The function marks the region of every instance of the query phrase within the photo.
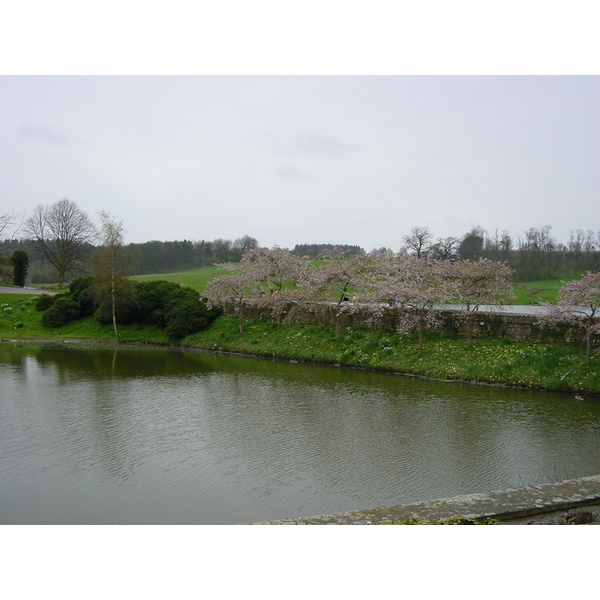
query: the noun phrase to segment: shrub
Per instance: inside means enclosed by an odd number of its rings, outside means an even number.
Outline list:
[[[79,304],[81,315],[81,317],[94,315],[95,305],[92,287],[93,281],[93,277],[85,277],[83,278],[79,278],[72,282],[69,287],[69,295]]]
[[[14,285],[21,287],[25,287],[25,282],[29,267],[29,258],[26,252],[18,250],[12,254],[11,261],[14,267],[14,277],[13,281]]]
[[[82,277],[73,281],[69,286],[69,293],[76,301],[81,292],[87,289],[91,288],[93,281],[93,277]]]
[[[166,331],[169,338],[173,341],[180,340],[187,336],[206,328],[221,312],[216,309],[208,309],[205,303],[199,300],[197,292],[188,288],[183,288],[180,292],[171,298],[166,313]]]
[[[42,312],[45,311],[53,305],[56,297],[52,295],[48,294],[42,294],[36,299],[35,303],[35,307],[38,312]]]
[[[78,303],[66,296],[56,298],[52,306],[46,310],[42,316],[41,322],[44,327],[53,328],[59,327],[67,324],[72,321],[79,319],[81,315],[80,309]]]
[[[117,297],[116,302],[116,307],[117,323],[121,325],[127,325],[138,321],[138,311],[139,307],[137,302],[134,298],[128,297]],[[98,307],[94,313],[94,317],[100,324],[105,325],[112,324],[112,300],[108,296]]]
[[[162,327],[166,327],[166,315],[167,307],[172,296],[178,291],[182,289],[180,285],[175,283],[164,281],[152,281],[150,282],[141,282],[136,285],[137,289],[139,306],[137,318],[139,322],[144,323],[153,324]]]

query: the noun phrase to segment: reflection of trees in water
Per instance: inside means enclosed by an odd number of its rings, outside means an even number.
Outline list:
[[[188,352],[164,349],[98,348],[86,348],[71,346],[57,346],[53,345],[38,349],[35,353],[35,357],[40,364],[46,363],[55,365],[59,372],[76,376],[84,373],[86,377],[97,379],[110,378],[128,378],[151,377],[164,375],[169,376],[177,376],[196,373],[211,370],[202,353]]]
[[[299,502],[312,514],[318,499],[347,496],[358,508],[383,503],[395,503],[542,482],[558,472],[575,478],[597,472],[600,443],[600,403],[580,402],[562,395],[434,382],[375,372],[195,352],[117,348],[85,348],[60,346],[8,352],[7,363],[32,361],[31,378],[37,381],[36,394],[45,380],[50,398],[39,406],[44,412],[44,428],[49,431],[63,464],[75,474],[95,474],[119,484],[157,489],[150,476],[195,495],[217,480],[226,494],[244,489],[258,503],[263,494],[284,495],[287,503]]]

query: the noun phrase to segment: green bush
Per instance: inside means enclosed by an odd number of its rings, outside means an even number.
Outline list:
[[[116,309],[118,324],[123,325],[138,323],[165,328],[170,341],[178,341],[209,326],[212,321],[222,313],[217,309],[208,309],[205,303],[199,300],[198,291],[177,284],[165,281],[137,282],[134,295],[118,295]],[[42,325],[55,328],[92,314],[101,325],[112,325],[112,302],[109,296],[98,306],[94,307],[93,278],[87,277],[75,280],[70,286],[68,294],[53,296],[40,296],[36,304],[38,310],[46,310],[42,316]]]
[[[139,305],[136,299],[129,297],[116,297],[116,307],[117,323],[121,325],[127,325],[137,322]],[[112,324],[112,300],[108,296],[98,307],[94,313],[94,317],[100,324],[105,325]]]
[[[42,312],[47,310],[54,304],[55,300],[55,296],[48,294],[41,294],[37,299],[35,303],[35,307],[38,312]]]
[[[197,292],[188,288],[183,288],[180,292],[172,296],[169,302],[166,313],[166,331],[169,338],[173,341],[180,340],[187,336],[202,330],[209,326],[212,321],[220,314],[220,311],[215,309],[208,309],[205,303],[199,300]]]
[[[161,327],[165,327],[167,323],[166,316],[167,307],[172,296],[182,289],[180,285],[175,283],[160,280],[156,281],[141,282],[137,284],[137,290],[139,306],[137,320],[142,323],[153,324]],[[197,298],[198,294],[194,292]]]
[[[69,287],[69,295],[79,304],[81,315],[81,317],[94,315],[95,305],[94,296],[92,287],[93,281],[93,277],[85,277],[74,280]]]
[[[56,298],[52,306],[43,313],[41,320],[41,322],[44,327],[55,328],[65,325],[82,317],[78,303],[66,296],[62,297]]]
[[[18,250],[13,253],[11,260],[14,267],[14,276],[13,281],[14,285],[21,287],[25,287],[25,282],[29,267],[29,258],[26,252]]]

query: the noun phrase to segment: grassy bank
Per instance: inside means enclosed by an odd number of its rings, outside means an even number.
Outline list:
[[[583,348],[564,346],[547,346],[530,343],[512,343],[489,339],[475,340],[469,349],[465,340],[432,335],[426,336],[423,355],[418,357],[418,343],[416,338],[362,330],[344,330],[340,338],[336,338],[333,328],[297,324],[285,325],[250,320],[246,322],[244,336],[239,336],[236,318],[220,317],[209,330],[192,335],[184,341],[186,345],[216,350],[254,354],[297,360],[315,361],[355,367],[380,369],[421,376],[426,378],[516,386],[561,391],[600,393],[600,375],[599,358],[588,368],[585,363],[585,352]]]
[[[36,296],[30,295],[8,294],[0,294],[0,340],[26,340],[37,339],[53,341],[72,340],[80,339],[104,342],[114,342],[114,333],[111,325],[107,326],[100,325],[91,317],[79,320],[55,329],[50,329],[42,326],[41,319],[42,314],[35,309]],[[169,342],[165,331],[155,327],[142,327],[137,325],[119,327],[121,341],[126,342],[164,344]]]
[[[182,343],[183,347],[242,353],[302,361],[312,361],[354,367],[381,369],[435,379],[507,385],[588,394],[600,394],[600,357],[594,357],[591,366],[586,366],[584,348],[565,346],[548,346],[529,343],[516,343],[487,339],[475,340],[469,349],[465,340],[432,335],[426,336],[422,358],[418,356],[417,339],[372,331],[344,330],[338,339],[332,328],[300,324],[288,325],[249,320],[245,324],[245,334],[239,336],[237,319],[233,317],[219,317],[208,330],[187,337]],[[101,326],[90,317],[57,329],[46,329],[40,324],[41,314],[34,310],[35,296],[0,295],[0,340],[23,340],[35,339],[58,340],[81,339],[105,342],[115,342],[111,326]],[[168,344],[166,333],[158,328],[134,326],[120,326],[121,342]]]

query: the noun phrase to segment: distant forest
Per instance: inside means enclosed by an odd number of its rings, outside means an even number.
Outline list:
[[[427,227],[416,227],[402,238],[402,246],[396,251],[385,247],[372,249],[371,252],[390,255],[410,254],[445,259],[467,258],[474,259],[481,257],[493,260],[505,261],[515,270],[515,281],[530,281],[560,278],[571,278],[587,271],[600,271],[600,232],[578,230],[572,232],[569,240],[565,245],[552,237],[550,225],[538,229],[532,228],[514,241],[506,232],[489,236],[482,228],[475,228],[460,238],[449,237],[435,239]],[[126,246],[132,257],[131,275],[184,271],[223,262],[238,262],[245,251],[259,246],[258,241],[247,235],[236,240],[218,239],[210,241],[151,241],[143,243],[133,243]],[[34,240],[6,239],[0,243],[0,255],[7,257],[17,250],[23,250],[28,254],[30,262],[28,284],[52,283],[56,281],[56,272],[49,267]],[[300,244],[292,248],[292,253],[314,257],[335,247],[341,248],[349,254],[365,253],[364,249],[356,245]],[[89,255],[93,253],[95,246],[89,245]]]

